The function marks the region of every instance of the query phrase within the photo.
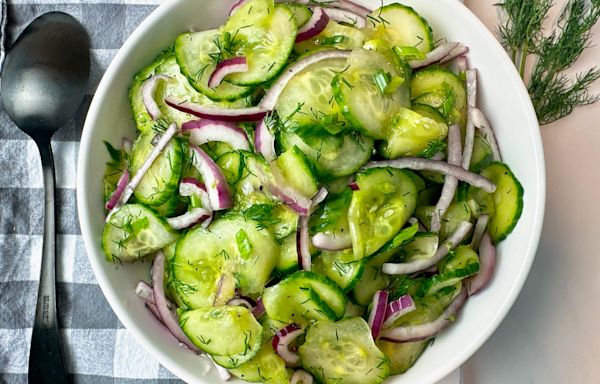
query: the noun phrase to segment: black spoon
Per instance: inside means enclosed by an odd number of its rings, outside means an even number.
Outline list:
[[[54,199],[55,179],[53,159],[50,143],[51,136],[74,115],[82,101],[87,85],[90,69],[89,36],[79,22],[65,13],[51,12],[36,18],[22,33],[7,56],[2,71],[1,98],[7,113],[20,129],[35,141],[39,149],[42,163],[45,194],[44,231],[41,270],[35,320],[33,327],[29,363],[29,383],[68,383],[68,377],[62,356],[56,312],[55,269],[55,203]]]

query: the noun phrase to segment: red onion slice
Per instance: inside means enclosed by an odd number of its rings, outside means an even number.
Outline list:
[[[465,54],[469,51],[469,48],[463,44],[462,43],[458,43],[440,62],[442,64],[452,60]]]
[[[423,340],[428,339],[436,335],[447,326],[454,322],[456,315],[467,299],[467,291],[465,287],[461,287],[460,292],[445,311],[435,320],[429,323],[419,325],[398,327],[384,330],[381,335],[381,338],[388,341],[400,343]]]
[[[164,322],[157,307],[155,303],[148,301],[146,301],[145,304],[146,308],[148,308],[156,318],[158,320],[164,325]]]
[[[457,42],[448,42],[443,44],[442,44],[426,54],[424,59],[420,60],[413,60],[409,61],[410,66],[414,69],[416,69],[424,67],[440,61],[446,57],[460,44]]]
[[[333,50],[328,50],[326,51],[321,51],[305,57],[286,68],[267,92],[260,104],[260,108],[264,110],[273,110],[280,95],[289,81],[297,74],[309,66],[323,60],[338,58],[345,59],[349,57],[351,51]]]
[[[440,197],[436,205],[432,215],[430,228],[431,232],[438,233],[441,227],[441,221],[453,199],[458,185],[458,179],[453,176],[447,175],[445,179]],[[448,137],[448,163],[457,166],[461,164],[462,153],[461,152],[461,134],[460,129],[457,124],[449,126]]]
[[[229,11],[229,16],[233,15],[236,11],[244,5],[249,0],[238,0],[232,5]]]
[[[190,340],[185,334],[180,327],[175,313],[171,312],[165,295],[164,284],[165,256],[162,251],[157,253],[154,259],[152,267],[152,280],[154,297],[158,311],[165,325],[177,340],[178,340],[194,352],[199,353],[200,351]]]
[[[179,186],[179,194],[184,197],[188,197],[194,195],[198,196],[202,204],[202,207],[208,210],[212,211],[209,196],[204,184],[194,178],[184,178],[181,182]]]
[[[356,182],[354,181],[352,182],[348,185],[353,191],[361,190],[360,189],[360,188]]]
[[[482,237],[486,230],[489,220],[489,215],[480,215],[476,223],[473,234],[472,239],[471,246],[474,250],[478,248]]]
[[[312,214],[317,208],[320,203],[323,202],[328,195],[328,191],[325,187],[321,187],[313,197],[311,200],[311,204],[310,213]]]
[[[465,144],[463,154],[462,167],[467,170],[469,169],[472,157],[474,141],[475,127],[472,120],[471,113],[468,113],[467,118],[467,122],[465,136]],[[468,109],[474,108],[476,107],[477,87],[477,69],[469,69],[465,71],[468,105]]]
[[[312,201],[301,193],[289,185],[283,176],[278,166],[273,162],[270,167],[275,183],[270,186],[271,193],[282,200],[286,204],[300,215],[305,216],[309,214],[309,211],[312,205]]]
[[[157,120],[162,114],[160,109],[154,98],[154,95],[158,86],[161,81],[167,81],[171,79],[171,77],[159,74],[152,76],[143,82],[141,89],[143,103],[148,113],[153,120]]]
[[[177,217],[167,218],[167,222],[172,228],[176,230],[180,230],[188,228],[193,226],[198,223],[208,219],[212,216],[212,211],[208,210],[204,208],[197,207],[192,209]]]
[[[485,233],[481,239],[478,250],[479,252],[479,257],[480,267],[479,271],[476,275],[465,280],[465,284],[468,290],[468,295],[471,296],[475,294],[485,287],[491,279],[495,268],[496,258],[496,249],[491,240],[489,234]]]
[[[385,263],[382,268],[383,273],[392,275],[403,274],[409,274],[425,270],[433,266],[443,259],[446,255],[466,238],[470,231],[473,225],[469,222],[463,221],[452,235],[443,243],[439,246],[436,252],[432,257],[425,259],[418,259],[405,263]]]
[[[339,233],[335,234],[330,232],[319,232],[312,237],[312,243],[315,247],[319,249],[331,251],[335,251],[347,249],[352,247],[352,242],[351,237],[349,233],[345,233],[343,234]]]
[[[420,171],[424,170],[437,172],[453,176],[474,186],[480,188],[489,193],[493,193],[496,189],[496,185],[485,177],[466,170],[459,166],[449,164],[445,162],[421,158],[415,158],[408,157],[392,160],[371,162],[362,167],[363,170],[366,169],[381,167],[389,167],[401,169],[410,169]]]
[[[260,107],[253,107],[234,109],[212,106],[207,106],[189,102],[181,101],[171,97],[165,98],[165,103],[171,107],[180,111],[202,118],[231,122],[248,122],[257,121],[263,118],[266,114],[267,110]]]
[[[312,262],[309,247],[308,219],[308,216],[302,216],[300,219],[300,224],[299,228],[297,232],[297,245],[298,259],[299,267],[303,270],[307,271],[311,271],[311,266]]]
[[[337,22],[349,24],[354,26],[357,28],[365,28],[367,25],[366,18],[351,11],[343,9],[333,8],[323,8],[324,11],[330,19]]]
[[[305,371],[301,369],[297,369],[292,375],[290,379],[290,384],[312,384],[314,379],[312,375]]]
[[[404,295],[399,298],[389,303],[386,309],[385,320],[383,324],[383,328],[388,328],[392,326],[397,319],[415,310],[416,306],[411,296],[409,295]]]
[[[144,281],[140,281],[137,285],[135,289],[135,291],[136,295],[145,300],[146,302],[155,303],[153,291],[153,287]]]
[[[183,123],[181,129],[182,133],[189,133],[189,137],[190,143],[200,146],[206,143],[216,141],[226,143],[236,150],[243,150],[247,151],[251,148],[246,134],[243,130],[233,123],[221,121],[216,121],[208,119],[201,120],[193,120]]]
[[[469,108],[469,114],[475,127],[479,129],[483,134],[490,145],[492,152],[494,161],[502,161],[501,153],[498,144],[497,140],[491,125],[484,114],[480,109],[476,108]]]
[[[329,21],[329,16],[325,13],[321,7],[312,7],[312,15],[308,21],[300,28],[298,30],[296,37],[296,43],[301,42],[309,39],[317,35],[324,30],[327,25]]]
[[[275,144],[275,137],[272,131],[272,127],[268,127],[269,116],[267,116],[259,122],[255,131],[254,143],[256,151],[261,154],[269,162],[273,161],[276,157]]]
[[[227,209],[232,207],[233,203],[227,182],[221,171],[214,161],[200,148],[190,143],[190,148],[192,151],[192,163],[197,168],[205,183],[209,197],[211,207],[213,211]]]
[[[338,9],[346,10],[365,18],[373,11],[350,0],[300,0],[275,0],[275,3],[295,3],[307,5],[310,4],[318,4],[327,7]]]
[[[234,298],[229,300],[227,303],[228,306],[241,306],[245,307],[251,311],[252,311],[254,307],[253,305],[248,299],[239,297],[238,298]]]
[[[218,63],[209,78],[208,85],[211,88],[216,88],[221,84],[225,77],[231,74],[247,72],[249,68],[246,57],[242,56],[222,60]]]
[[[465,72],[465,71],[469,69],[469,62],[466,56],[463,55],[456,58],[455,63],[455,70],[459,73]]]
[[[122,195],[126,188],[129,181],[130,175],[128,169],[124,169],[122,174],[118,180],[116,186],[115,190],[110,197],[105,206],[105,209],[109,211],[113,210],[118,203]]]
[[[259,298],[256,303],[256,304],[253,309],[252,312],[255,318],[258,319],[261,317],[265,314],[265,309],[263,301]]]
[[[177,131],[177,126],[174,122],[168,128],[160,137],[160,138],[154,147],[151,153],[126,186],[122,194],[120,199],[107,216],[107,221],[111,214],[111,213],[122,205],[127,203],[133,192],[143,177]]]
[[[286,363],[287,367],[295,367],[299,365],[300,357],[297,353],[290,350],[290,344],[298,337],[304,334],[306,332],[296,324],[290,324],[277,332],[272,341],[272,346],[275,351]]]
[[[387,303],[389,295],[387,291],[382,291],[380,290],[375,293],[373,297],[371,308],[371,312],[368,320],[368,324],[371,329],[371,332],[374,340],[377,339],[382,328],[383,323],[385,319]]]
[[[130,154],[132,149],[132,143],[130,139],[126,137],[123,137],[122,140],[121,147],[122,151],[128,154]]]

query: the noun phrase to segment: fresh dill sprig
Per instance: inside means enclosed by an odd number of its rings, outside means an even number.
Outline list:
[[[572,77],[563,73],[574,64],[586,48],[590,47],[591,30],[600,17],[600,0],[570,0],[560,13],[555,27],[548,36],[544,36],[542,26],[551,7],[555,5],[553,0],[506,0],[499,5],[506,11],[507,20],[499,29],[501,41],[509,52],[522,77],[524,77],[526,63],[529,53],[537,56],[527,87],[540,124],[548,124],[569,115],[576,107],[597,102],[600,97],[589,93],[589,88],[600,76],[600,69],[596,67],[591,68]]]
[[[431,158],[438,153],[445,150],[446,148],[446,142],[443,140],[436,139],[438,140],[432,140],[428,143],[427,147],[420,152],[417,156],[418,157],[426,158],[429,159]]]
[[[584,0],[571,0],[560,14],[556,29],[548,36],[542,39],[536,50],[538,59],[533,71],[528,87],[531,98],[541,124],[547,124],[567,116],[578,106],[592,104],[599,100],[599,95],[589,95],[589,86],[600,77],[600,69],[593,67],[582,73],[577,74],[572,80],[562,72],[572,66],[586,48],[590,47],[591,29],[597,22],[600,16],[600,0],[593,0],[591,4]]]

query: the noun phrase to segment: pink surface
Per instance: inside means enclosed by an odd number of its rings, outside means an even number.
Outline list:
[[[479,352],[465,364],[463,372],[465,384],[546,383],[600,383],[600,333],[598,329],[600,318],[600,307],[597,302],[600,295],[600,206],[597,202],[600,178],[597,166],[600,162],[600,103],[595,105],[579,108],[569,117],[541,128],[546,157],[547,177],[547,194],[546,213],[541,242],[531,273],[517,302],[501,326]],[[498,0],[465,0],[466,5],[478,15],[492,31],[497,32],[497,9],[493,5]],[[574,69],[580,70],[600,63],[600,24],[594,28],[593,47],[586,51]],[[566,1],[556,0],[555,14]],[[591,89],[600,94],[600,80]]]

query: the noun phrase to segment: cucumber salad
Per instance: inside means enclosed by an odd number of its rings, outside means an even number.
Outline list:
[[[469,67],[467,46],[435,35],[425,17],[410,7],[397,3],[370,10],[349,1],[239,0],[220,29],[184,33],[133,78],[129,97],[138,136],[133,140],[124,138],[119,145],[106,143],[111,158],[104,176],[106,221],[101,242],[108,260],[119,264],[152,259],[151,284],[141,281],[135,289],[153,315],[190,352],[210,357],[223,381],[235,376],[248,382],[375,384],[409,369],[440,332],[458,318],[461,306],[489,282],[494,270],[496,246],[515,228],[523,207],[523,188],[501,156],[492,127],[477,105],[477,69]]]

